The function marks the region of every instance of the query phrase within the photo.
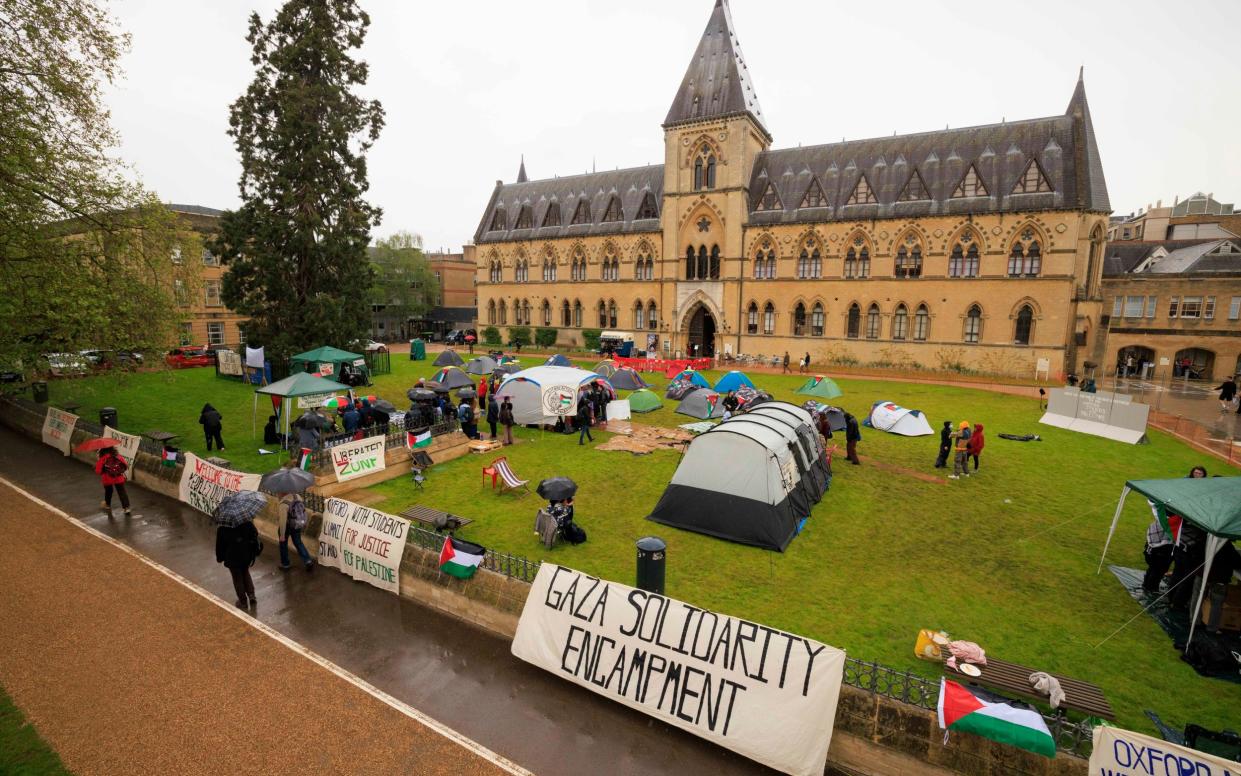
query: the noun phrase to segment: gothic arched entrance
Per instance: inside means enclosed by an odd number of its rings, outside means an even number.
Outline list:
[[[687,350],[689,357],[715,357],[715,341],[717,329],[715,318],[705,305],[700,303],[696,306],[689,319],[688,327]]]

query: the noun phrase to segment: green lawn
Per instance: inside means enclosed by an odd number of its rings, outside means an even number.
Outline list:
[[[69,776],[70,772],[64,767],[56,753],[43,741],[36,730],[25,719],[24,715],[13,703],[7,693],[0,687],[0,774],[11,776]]]
[[[1035,400],[970,389],[842,378],[839,404],[861,417],[878,398],[923,410],[937,430],[944,419],[984,422],[989,436],[980,476],[941,484],[836,460],[834,484],[803,532],[783,554],[754,549],[644,521],[679,462],[675,451],[643,456],[578,448],[576,438],[519,429],[520,443],[506,451],[517,473],[534,481],[553,475],[569,475],[580,484],[576,514],[591,537],[585,545],[544,551],[531,532],[538,496],[499,495],[481,486],[481,466],[491,458],[471,456],[435,467],[424,492],[415,493],[405,477],[374,487],[391,513],[418,501],[476,520],[461,535],[492,548],[557,562],[623,582],[633,582],[634,540],[652,532],[669,542],[668,593],[681,599],[806,635],[845,649],[852,655],[938,677],[934,666],[911,655],[918,628],[935,627],[978,642],[996,656],[1098,683],[1117,709],[1122,726],[1150,730],[1142,710],[1150,707],[1172,722],[1235,727],[1241,686],[1200,677],[1181,661],[1162,630],[1143,615],[1101,646],[1095,646],[1139,611],[1108,572],[1094,573],[1117,497],[1125,479],[1182,476],[1196,463],[1228,475],[1237,473],[1154,429],[1150,445],[1132,446],[1041,426]],[[75,399],[89,417],[103,403],[118,407],[122,431],[157,427],[186,434],[186,449],[205,453],[196,420],[203,401],[212,401],[224,413],[227,456],[242,468],[257,471],[275,466],[275,456],[258,457],[250,437],[251,390],[216,378],[210,368],[53,383],[53,402]],[[904,438],[864,429],[860,453],[909,469],[931,473],[938,437]],[[1140,499],[1131,499],[1109,561],[1140,567],[1148,511]],[[379,377],[374,392],[402,405],[405,388],[435,370],[429,363],[394,359],[392,375]],[[799,401],[792,392],[806,377],[760,374],[756,381],[779,399]],[[691,421],[667,404],[661,411],[635,417],[636,421],[667,426]],[[1040,433],[1045,441],[1022,444],[998,439],[998,433]]]

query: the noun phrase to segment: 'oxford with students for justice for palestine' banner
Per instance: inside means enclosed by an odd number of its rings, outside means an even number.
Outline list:
[[[524,606],[512,647],[512,654],[572,682],[781,771],[799,776],[821,776],[831,738],[845,660],[844,651],[783,631],[703,609],[674,599],[594,577],[545,562],[540,568]]]
[[[185,463],[179,486],[179,500],[207,514],[212,514],[221,501],[227,496],[242,491],[258,491],[261,475],[246,473],[220,467],[202,459],[191,453],[185,452]]]
[[[408,520],[337,498],[328,498],[325,504],[319,542],[318,565],[339,569],[353,578],[394,593],[399,593],[399,572],[410,524]]]
[[[333,468],[338,482],[343,482],[386,469],[385,446],[385,436],[379,435],[343,444],[330,448]]]
[[[42,431],[42,441],[47,444],[59,450],[66,456],[70,455],[72,435],[78,416],[53,407],[48,407]]]
[[[1088,773],[1092,776],[1241,776],[1241,763],[1201,752],[1166,741],[1115,727],[1101,725],[1094,727],[1093,746]]]

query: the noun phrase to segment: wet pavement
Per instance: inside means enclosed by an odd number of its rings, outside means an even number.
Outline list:
[[[1159,382],[1145,380],[1120,378],[1114,381],[1109,377],[1104,385],[1099,386],[1101,390],[1112,390],[1132,396],[1136,400],[1146,403],[1155,411],[1185,418],[1205,428],[1211,436],[1220,439],[1231,438],[1241,440],[1241,415],[1233,411],[1221,412],[1217,387],[1221,381],[1208,383],[1177,379]]]
[[[775,773],[758,764],[584,690],[511,657],[507,641],[409,601],[349,579],[334,570],[278,570],[276,547],[268,545],[254,570],[259,620],[395,697],[538,774],[613,774],[710,773],[714,776]],[[173,500],[135,487],[131,488],[134,517],[109,520],[100,510],[101,489],[92,470],[29,438],[0,427],[0,473],[25,489],[229,601],[234,597],[227,572],[214,562],[214,530],[205,516]]]

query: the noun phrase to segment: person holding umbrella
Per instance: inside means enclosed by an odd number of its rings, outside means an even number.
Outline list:
[[[107,512],[109,519],[113,516],[111,503],[114,489],[118,495],[126,517],[131,517],[130,501],[125,486],[128,464],[115,448],[115,440],[108,438],[97,438],[83,443],[76,448],[75,452],[87,452],[91,450],[99,450],[94,472],[100,476],[104,492],[103,509]]]
[[[574,545],[584,543],[587,539],[586,531],[574,522],[574,498],[577,488],[576,483],[570,478],[559,476],[543,480],[536,489],[539,495],[549,501],[548,513],[556,520],[558,530],[564,540]]]
[[[264,475],[260,482],[260,488],[278,494],[281,508],[277,526],[279,542],[280,567],[283,571],[291,568],[288,545],[291,540],[303,564],[308,572],[313,570],[315,564],[304,544],[301,535],[308,522],[308,517],[303,500],[299,494],[315,483],[315,477],[310,472],[287,466]]]
[[[235,604],[239,608],[256,607],[257,601],[253,580],[250,573],[250,568],[261,553],[263,547],[252,519],[266,506],[266,496],[254,491],[241,491],[225,497],[213,512],[213,517],[218,526],[215,554],[217,562],[222,564],[229,570],[237,597]]]

